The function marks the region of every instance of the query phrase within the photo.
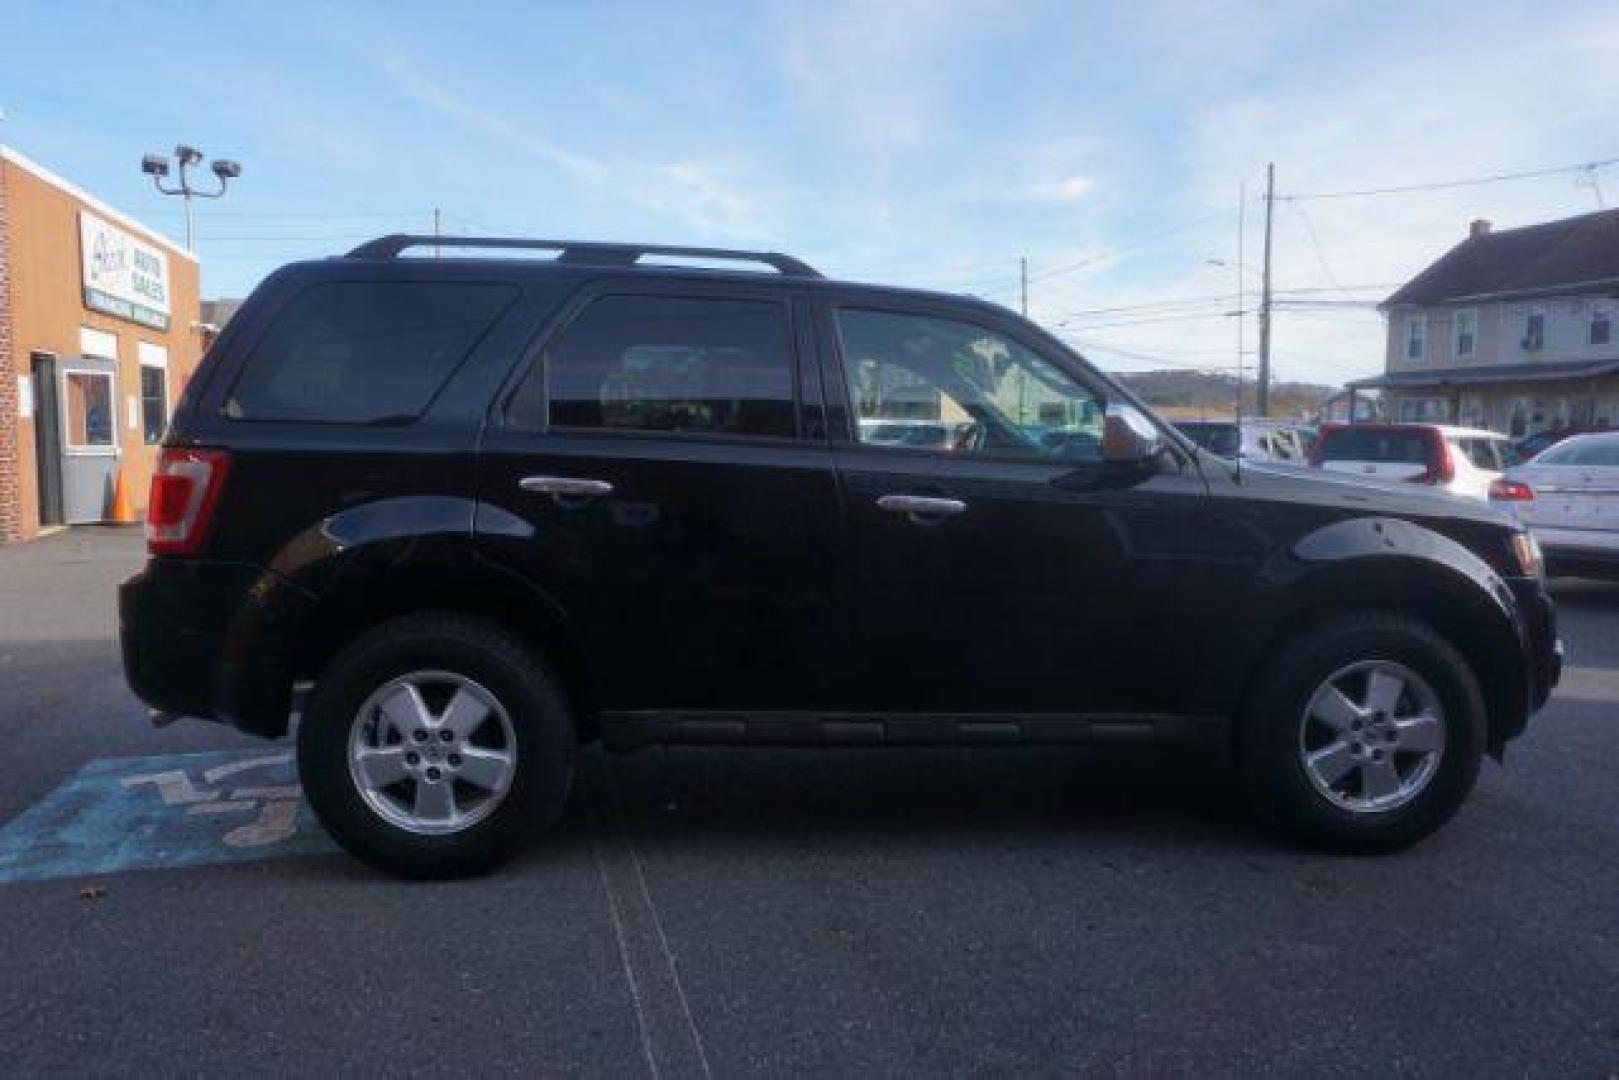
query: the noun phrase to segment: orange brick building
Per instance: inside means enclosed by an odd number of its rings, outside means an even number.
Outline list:
[[[197,261],[189,252],[10,149],[0,145],[0,543],[30,538],[46,526],[104,520],[110,513],[114,483],[120,473],[136,513],[142,513],[157,446],[172,411],[203,350]]]

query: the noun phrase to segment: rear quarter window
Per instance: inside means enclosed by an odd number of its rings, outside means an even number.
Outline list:
[[[1389,431],[1346,428],[1326,433],[1321,440],[1320,459],[1325,462],[1346,461],[1393,463],[1428,464],[1432,451],[1432,443],[1428,434],[1418,431]]]
[[[312,286],[290,302],[252,353],[223,405],[226,416],[236,420],[364,424],[407,423],[419,416],[480,339],[518,295],[510,285],[427,282],[364,283],[334,282]]]

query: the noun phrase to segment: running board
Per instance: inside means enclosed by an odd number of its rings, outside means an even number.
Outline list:
[[[1043,745],[1156,742],[1224,744],[1228,722],[1222,717],[1209,715],[1065,714],[1003,715],[741,713],[682,711],[603,712],[600,725],[605,746],[621,751],[647,745],[690,744],[805,746],[966,745]]]

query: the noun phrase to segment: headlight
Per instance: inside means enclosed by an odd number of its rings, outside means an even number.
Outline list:
[[[1510,545],[1513,557],[1518,568],[1523,575],[1529,577],[1541,577],[1544,567],[1542,553],[1537,541],[1530,532],[1524,531],[1512,534]]]

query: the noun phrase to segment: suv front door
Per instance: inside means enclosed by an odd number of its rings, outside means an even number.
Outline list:
[[[522,577],[544,597],[577,646],[599,708],[607,712],[758,711],[820,707],[840,624],[833,609],[839,525],[834,473],[815,380],[801,380],[795,303],[780,290],[654,286],[640,281],[591,288],[549,332],[483,441],[478,543],[483,556]]]
[[[985,313],[926,307],[865,307],[854,301],[824,307],[820,318],[829,413],[845,505],[852,638],[845,703],[849,711],[930,715],[959,726],[966,714],[1064,717],[1180,712],[1195,695],[1200,625],[1207,624],[1206,586],[1196,569],[1207,553],[1197,525],[1206,508],[1206,486],[1189,456],[1173,447],[1151,463],[1126,465],[1102,460],[1106,396],[1055,350],[1032,344],[1024,329]],[[901,422],[945,435],[906,446],[870,437]]]

